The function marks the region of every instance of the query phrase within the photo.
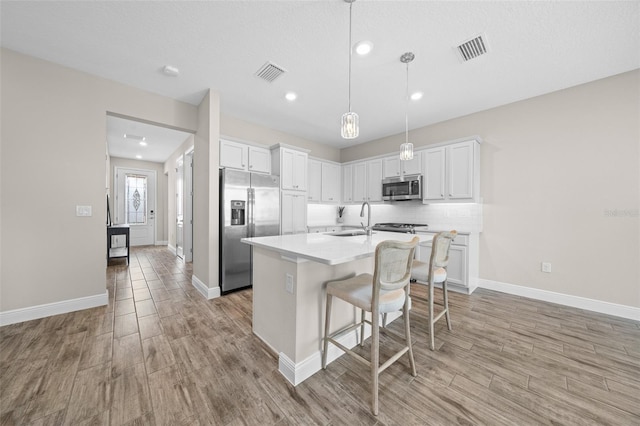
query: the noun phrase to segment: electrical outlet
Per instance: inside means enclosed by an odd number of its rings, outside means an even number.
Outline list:
[[[549,273],[551,273],[551,263],[549,262],[542,262],[541,267],[542,272]]]
[[[290,274],[286,274],[286,288],[285,288],[287,292],[293,294],[294,290],[293,276]]]

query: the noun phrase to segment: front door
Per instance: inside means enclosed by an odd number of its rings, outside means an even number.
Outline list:
[[[156,172],[151,170],[120,168],[116,167],[114,176],[116,192],[116,214],[115,223],[130,225],[130,246],[155,245],[155,218],[156,208],[155,204],[156,178]]]

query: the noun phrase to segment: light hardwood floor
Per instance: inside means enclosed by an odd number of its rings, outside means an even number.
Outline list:
[[[425,319],[412,314],[412,329],[418,377],[410,376],[406,358],[390,367],[380,378],[380,416],[374,417],[369,410],[369,380],[367,371],[353,360],[344,356],[295,388],[278,373],[278,359],[251,331],[251,291],[242,291],[207,302],[191,285],[191,265],[185,265],[163,247],[134,248],[130,268],[120,263],[108,267],[107,278],[110,300],[108,306],[7,326],[0,328],[0,424],[50,425],[67,424],[196,425],[413,425],[484,424],[489,425],[584,424],[640,425],[640,323],[480,289],[470,296],[450,293],[453,330],[449,333],[443,320],[436,327],[436,352],[428,349]],[[381,338],[382,357],[389,341]],[[400,333],[400,323],[388,325]]]

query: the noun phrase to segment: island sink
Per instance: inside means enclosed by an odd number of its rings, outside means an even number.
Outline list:
[[[366,231],[360,229],[356,229],[354,230],[346,230],[333,232],[325,233],[326,235],[344,237],[353,236],[357,236],[366,235]]]

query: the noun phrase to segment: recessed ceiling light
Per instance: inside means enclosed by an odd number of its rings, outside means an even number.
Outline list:
[[[416,92],[412,94],[411,94],[410,98],[415,101],[416,100],[420,100],[423,96],[423,92]]]
[[[136,155],[137,160],[138,159],[141,159],[143,157],[140,155]]]
[[[143,139],[143,141],[140,141],[140,145],[143,146],[147,146],[147,141],[146,143]]]
[[[370,53],[373,47],[373,43],[365,40],[366,41],[361,41],[355,44],[355,50],[358,55],[364,56]]]
[[[285,98],[289,101],[293,101],[297,99],[297,94],[294,92],[288,92],[285,94]]]
[[[140,141],[145,141],[146,139],[146,137],[136,135],[132,134],[126,134],[126,132],[123,136],[124,138],[137,140]]]

